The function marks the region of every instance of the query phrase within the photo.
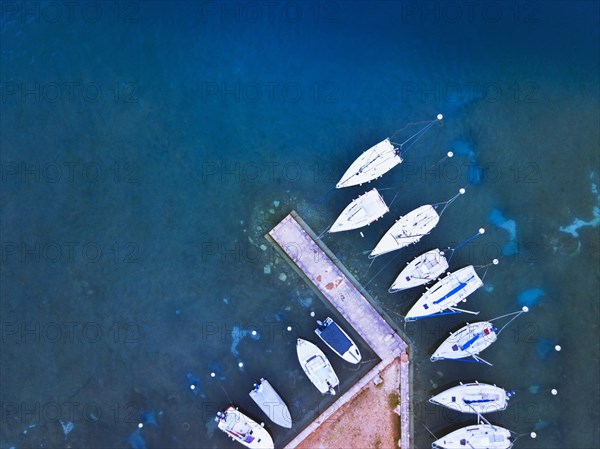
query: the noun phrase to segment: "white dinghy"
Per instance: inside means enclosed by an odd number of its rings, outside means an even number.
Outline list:
[[[226,410],[217,412],[215,420],[218,424],[218,428],[225,433],[232,439],[251,449],[274,449],[274,444],[273,439],[264,427],[257,423],[241,412],[235,406],[231,405]]]
[[[355,229],[369,225],[390,211],[385,202],[377,190],[374,188],[354,200],[345,208],[331,227],[329,231],[331,233]]]
[[[269,418],[274,423],[286,428],[292,428],[292,418],[289,409],[281,397],[272,386],[267,379],[261,378],[259,383],[255,383],[252,390],[249,394],[253,400]]]
[[[505,410],[507,408],[509,399],[514,394],[513,390],[509,392],[497,386],[484,383],[475,382],[473,383],[461,384],[446,390],[429,399],[429,402],[435,404],[463,413],[483,415],[484,414]]]
[[[512,435],[510,431],[501,427],[495,426],[488,424],[478,424],[459,429],[439,439],[432,444],[432,449],[510,449],[513,445]]]
[[[431,357],[431,361],[444,360],[455,360],[470,357],[472,357],[479,361],[482,360],[476,356],[497,340],[496,328],[489,322],[477,322],[468,324],[455,333],[450,333],[450,337],[445,340],[434,353]]]
[[[440,218],[433,206],[429,205],[423,205],[400,218],[386,233],[371,252],[368,258],[374,258],[380,255],[403,248],[404,247],[417,242],[425,235],[429,233],[437,224]]]
[[[402,162],[400,152],[405,144],[415,139],[413,143],[417,141],[431,126],[443,118],[442,114],[438,114],[435,120],[431,121],[423,128],[403,143],[397,146],[387,138],[362,153],[350,166],[336,185],[338,189],[362,184],[370,182],[380,177]]]
[[[468,296],[484,284],[478,276],[474,267],[471,265],[448,274],[445,278],[437,282],[434,286],[427,290],[408,312],[405,318],[406,321],[413,321],[418,319],[446,313],[458,313],[463,312],[479,314],[454,307],[461,301],[465,301]],[[443,312],[450,309],[450,312]]]
[[[339,380],[333,368],[323,352],[317,346],[310,342],[299,338],[297,341],[297,353],[299,361],[304,371],[311,381],[322,394],[336,394],[335,387],[339,386]]]
[[[388,292],[393,293],[408,289],[425,284],[434,280],[444,273],[449,266],[446,258],[443,252],[438,249],[433,249],[419,256],[409,263],[401,272],[390,287]]]
[[[361,354],[357,346],[344,330],[337,325],[330,317],[327,317],[324,322],[317,320],[318,326],[315,332],[333,351],[349,363],[356,364],[361,361]]]

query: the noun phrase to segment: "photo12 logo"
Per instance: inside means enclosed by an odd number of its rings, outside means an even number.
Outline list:
[[[78,102],[91,103],[97,103],[104,99],[115,103],[134,104],[139,103],[137,82],[116,82],[109,87],[97,82],[89,82],[56,80],[38,83],[11,81],[0,83],[0,98],[2,104],[20,103],[25,104],[35,104],[74,103]]]
[[[140,248],[137,242],[113,242],[108,245],[104,245],[93,241],[81,242],[76,241],[68,242],[62,242],[54,241],[50,242],[28,241],[2,241],[0,248],[0,259],[3,264],[8,262],[19,263],[98,263],[102,262],[123,263],[137,263],[140,258]]]
[[[340,6],[339,2],[319,0],[310,2],[298,1],[235,1],[223,0],[221,1],[205,1],[195,2],[190,5],[194,8],[199,8],[200,21],[204,24],[215,21],[221,24],[260,23],[266,23],[270,24],[279,23],[293,24],[302,22],[323,23],[335,23],[339,21]]]
[[[237,104],[244,103],[266,103],[270,104],[279,103],[297,103],[304,99],[318,103],[337,103],[339,99],[339,89],[337,84],[331,81],[317,82],[307,86],[302,83],[293,81],[269,81],[255,82],[223,81],[204,81],[201,85],[201,99],[203,103]]]
[[[64,161],[60,162],[22,161],[7,161],[0,164],[0,180],[2,184],[8,183],[35,184],[52,184],[61,183],[72,184],[81,182],[90,184],[106,181],[116,183],[135,184],[139,183],[139,167],[136,162],[128,161],[115,161],[107,164],[90,161]]]
[[[521,82],[515,81],[509,84],[491,81],[487,82],[470,81],[460,82],[430,82],[406,81],[401,84],[401,94],[403,103],[418,101],[422,103],[454,103],[459,104],[471,102],[477,100],[489,103],[495,103],[505,99],[516,104],[527,103],[539,103],[539,85],[533,81],[527,81]]]
[[[140,2],[129,1],[41,1],[22,0],[18,1],[6,1],[0,2],[0,17],[3,23],[39,24],[43,23],[56,24],[68,24],[87,23],[92,24],[100,22],[127,23],[138,23],[140,19]]]

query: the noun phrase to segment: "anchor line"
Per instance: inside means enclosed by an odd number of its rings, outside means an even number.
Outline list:
[[[444,206],[441,211],[438,215],[441,217],[446,209],[448,207],[461,195],[465,193],[465,188],[462,188],[458,191],[460,192],[448,200],[447,201],[433,204],[434,209],[437,209],[439,206],[444,205]]]
[[[449,258],[448,257],[448,262],[450,262],[456,251],[457,251],[464,246],[473,240],[477,237],[482,234],[479,230],[477,233],[458,244],[452,247],[448,247],[447,249],[451,251],[451,254]]]

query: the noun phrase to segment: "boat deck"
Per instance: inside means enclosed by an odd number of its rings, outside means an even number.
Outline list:
[[[401,448],[409,449],[410,439],[409,391],[410,385],[410,377],[406,344],[376,309],[374,302],[354,278],[317,237],[304,221],[293,211],[266,235],[267,239],[276,245],[280,251],[302,277],[325,299],[331,303],[379,357],[382,361],[361,379],[334,403],[317,419],[287,445],[286,449],[293,448],[332,414],[355,395],[386,366],[399,356],[402,362],[400,393],[401,399]]]

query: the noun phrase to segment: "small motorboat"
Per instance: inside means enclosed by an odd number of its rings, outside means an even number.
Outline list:
[[[505,410],[508,405],[508,401],[513,394],[514,396],[514,391],[507,391],[497,386],[484,383],[475,382],[473,383],[461,384],[446,390],[429,399],[430,403],[436,404],[459,412],[480,415]]]
[[[431,357],[431,361],[444,360],[455,360],[469,357],[473,357],[478,361],[484,361],[477,355],[495,342],[497,338],[496,329],[491,322],[477,322],[466,325],[455,333],[451,333],[449,337],[441,344]]]
[[[495,426],[488,424],[478,424],[459,429],[439,439],[432,444],[432,449],[510,449],[514,444],[510,431],[501,427]]]
[[[315,332],[333,351],[349,363],[356,364],[361,361],[361,354],[357,346],[344,330],[337,325],[330,317],[327,317],[324,322],[317,320],[318,326],[315,330]]]
[[[289,410],[287,406],[280,396],[272,386],[267,379],[261,378],[259,382],[254,384],[252,389],[249,394],[254,401],[269,418],[273,422],[283,427],[290,428],[292,427],[292,418]]]
[[[336,395],[335,389],[339,384],[339,380],[333,368],[324,353],[315,345],[308,341],[298,338],[297,343],[297,353],[299,361],[304,371],[311,381],[322,394],[327,394]]]
[[[233,405],[229,405],[227,409],[218,412],[215,420],[218,424],[218,428],[225,433],[232,439],[251,449],[274,449],[274,443],[272,438],[266,429],[241,412]]]
[[[423,236],[427,234],[438,224],[440,218],[433,205],[424,205],[399,218],[396,222],[384,235],[375,247],[370,253],[369,258],[374,258],[378,256],[407,246],[418,242]]]
[[[465,301],[468,296],[484,284],[475,271],[474,267],[470,265],[447,275],[424,293],[408,312],[405,318],[406,322],[441,314],[446,310],[451,310],[445,313],[457,313],[464,312],[476,314],[479,312],[472,312],[454,307],[461,301]]]
[[[377,190],[374,188],[354,200],[345,208],[331,227],[329,231],[331,233],[355,229],[368,225],[385,215],[389,210],[383,199]]]
[[[443,252],[438,249],[433,249],[419,256],[412,261],[403,269],[389,289],[389,293],[393,293],[408,289],[428,283],[436,279],[446,271],[449,266],[446,258]]]

